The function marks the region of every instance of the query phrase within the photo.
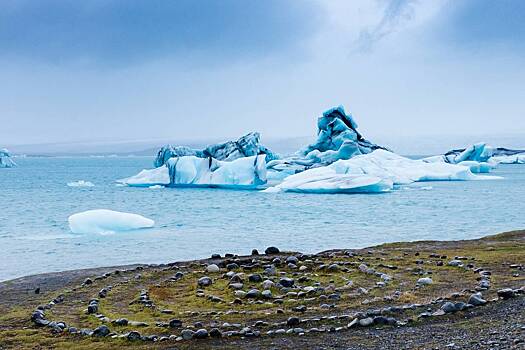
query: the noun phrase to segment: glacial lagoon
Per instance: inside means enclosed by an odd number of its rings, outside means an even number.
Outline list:
[[[270,244],[285,249],[313,252],[334,248],[357,248],[385,242],[433,239],[447,240],[472,238],[525,227],[525,165],[501,165],[489,175],[503,176],[503,180],[473,181],[420,182],[381,194],[329,194],[267,193],[218,189],[166,188],[137,188],[117,186],[115,180],[134,175],[142,169],[152,167],[153,157],[59,158],[28,158],[15,158],[19,167],[0,170],[1,197],[0,242],[2,261],[0,265],[0,281],[31,274],[80,268],[138,263],[157,263],[206,257],[214,253],[250,254],[252,248],[263,249]],[[105,234],[71,234],[67,220],[71,214],[97,208],[103,208],[141,214],[156,221],[153,229]],[[92,182],[94,186],[70,186],[66,184],[81,180]]]

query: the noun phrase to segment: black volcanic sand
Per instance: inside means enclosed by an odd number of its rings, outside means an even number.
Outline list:
[[[525,231],[514,231],[476,240],[439,242],[431,241],[387,244],[359,250],[344,249],[312,254],[285,252],[270,252],[247,256],[232,256],[157,265],[136,265],[69,271],[31,276],[0,283],[0,349],[106,349],[129,348],[190,349],[224,348],[231,349],[525,349]]]

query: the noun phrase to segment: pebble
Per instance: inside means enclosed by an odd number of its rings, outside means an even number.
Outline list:
[[[141,339],[141,336],[139,332],[135,331],[131,331],[131,332],[127,334],[126,338],[130,341],[136,341]]]
[[[266,280],[262,282],[262,285],[263,289],[270,289],[275,286],[275,283],[273,281],[269,280]]]
[[[199,339],[203,339],[207,338],[209,334],[207,330],[205,329],[198,329],[193,335],[194,338]]]
[[[299,324],[300,324],[300,319],[297,317],[289,317],[287,320],[286,324],[289,326],[295,326]]]
[[[294,284],[294,280],[290,278],[284,277],[282,278],[280,278],[279,283],[284,287],[289,288],[293,286]]]
[[[480,293],[475,293],[470,296],[467,303],[475,306],[479,306],[483,305],[487,303],[487,301],[482,298],[482,294]]]
[[[360,319],[359,321],[359,325],[363,327],[371,326],[374,322],[374,320],[370,317],[366,317],[368,318]]]
[[[93,330],[93,336],[104,337],[105,337],[110,333],[110,329],[106,326],[105,325],[101,325]]]
[[[189,340],[193,338],[195,332],[191,330],[187,329],[184,329],[181,333],[182,338],[185,340]]]
[[[433,283],[433,281],[432,279],[428,277],[426,277],[418,279],[417,284],[420,285],[429,285]]]
[[[182,327],[182,323],[183,324],[181,320],[177,319],[173,319],[169,321],[169,327],[174,328],[178,328]]]
[[[251,289],[246,293],[245,297],[251,299],[249,298],[254,299],[259,298],[261,295],[260,291],[257,289]]]

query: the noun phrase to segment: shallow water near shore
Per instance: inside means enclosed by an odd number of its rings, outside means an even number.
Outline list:
[[[217,189],[157,189],[117,187],[114,180],[135,174],[143,168],[150,168],[153,161],[149,156],[123,158],[17,158],[18,168],[0,170],[1,197],[0,246],[2,261],[0,265],[0,281],[30,274],[73,269],[134,263],[156,263],[208,257],[213,253],[249,254],[253,247],[262,250],[271,244],[290,251],[314,252],[334,248],[355,248],[396,241],[467,239],[525,227],[525,165],[502,165],[491,174],[505,177],[505,180],[458,182],[426,182],[404,187],[391,193],[371,195],[313,195],[286,193],[268,194],[252,191],[233,191]],[[140,214],[155,220],[156,228],[108,235],[79,235],[70,233],[67,221],[68,216],[77,212],[97,208],[104,208]],[[94,183],[95,187],[68,187],[67,182],[85,180]]]

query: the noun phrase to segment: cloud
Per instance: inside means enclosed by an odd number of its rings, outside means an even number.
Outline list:
[[[55,63],[84,62],[125,64],[161,58],[218,60],[257,56],[291,49],[316,29],[317,7],[313,2],[297,2],[289,0],[267,0],[263,1],[247,0],[180,0],[174,1],[152,0],[92,0],[88,1],[64,0],[4,0],[0,5],[0,52],[1,56],[18,57]]]

